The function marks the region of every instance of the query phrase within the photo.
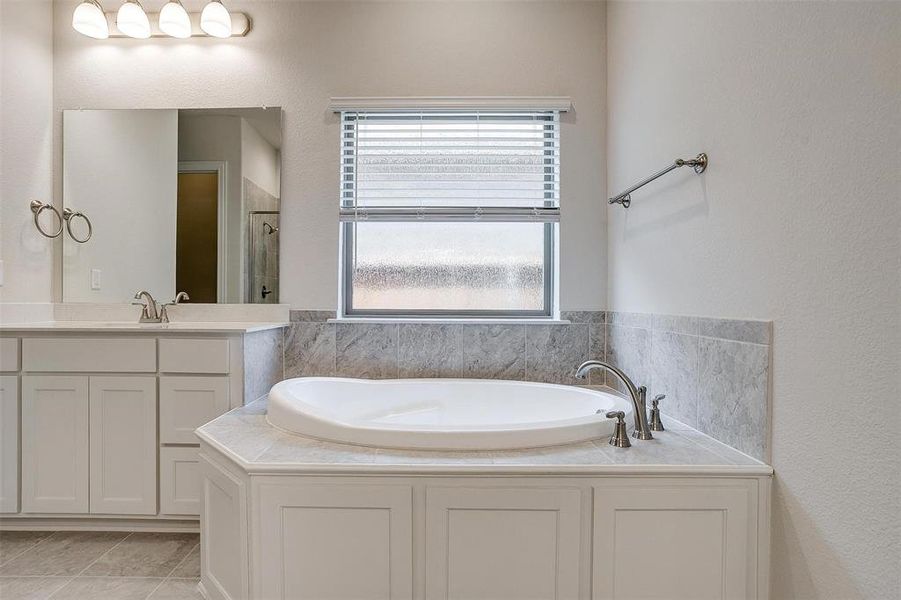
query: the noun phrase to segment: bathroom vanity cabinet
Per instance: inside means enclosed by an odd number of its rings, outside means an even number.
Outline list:
[[[272,379],[281,378],[281,328],[253,332],[231,324],[211,329],[150,330],[127,332],[86,330],[64,331],[4,330],[0,342],[0,444],[2,451],[0,506],[3,527],[26,527],[34,525],[76,523],[81,527],[123,526],[130,519],[136,527],[195,528],[200,509],[201,480],[198,465],[198,442],[193,432],[198,426],[235,407],[266,393],[273,382],[253,371],[258,367],[273,371]],[[258,335],[277,337],[272,357],[247,356],[247,350]]]

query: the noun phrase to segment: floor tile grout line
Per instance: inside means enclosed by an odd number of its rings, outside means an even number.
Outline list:
[[[144,600],[146,600],[150,599],[153,595],[168,579],[168,577],[163,577],[158,583],[145,597]]]
[[[191,555],[195,549],[199,548],[200,542],[198,541],[189,551],[172,569],[166,577],[146,596],[145,600],[149,600],[156,591],[165,583],[173,579],[183,579],[181,578],[173,578],[172,575]],[[195,579],[193,578],[183,578],[186,579]]]
[[[57,533],[57,532],[51,530],[50,534],[39,540],[35,543],[23,549],[15,555],[0,563],[0,567],[4,566],[15,559],[32,550]]]
[[[194,550],[200,546],[199,540],[188,552],[170,571],[163,579],[169,579],[176,570],[193,554]]]
[[[118,542],[111,547],[106,551],[102,553],[77,574],[73,576],[70,581],[48,596],[48,600],[49,600],[61,590],[68,586],[71,582],[80,577],[92,566],[104,556],[116,548],[134,534],[130,532]]]

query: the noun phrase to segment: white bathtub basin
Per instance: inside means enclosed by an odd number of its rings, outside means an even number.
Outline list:
[[[387,448],[459,450],[497,450],[558,445],[600,438],[612,434],[613,422],[597,411],[623,410],[630,420],[632,411],[630,402],[612,394],[568,386],[499,380],[441,379],[372,380],[310,377],[285,380],[273,386],[269,396],[267,417],[270,424],[287,431],[307,436],[344,443]]]

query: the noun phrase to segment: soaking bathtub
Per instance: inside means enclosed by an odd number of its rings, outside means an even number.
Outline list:
[[[628,422],[632,413],[631,402],[613,394],[573,386],[498,380],[450,379],[418,379],[370,380],[343,378],[309,377],[284,380],[272,387],[269,395],[267,420],[270,424],[285,431],[319,439],[358,445],[387,448],[445,450],[499,450],[561,445],[605,437],[613,433],[613,422],[605,417],[607,411],[624,411]]]

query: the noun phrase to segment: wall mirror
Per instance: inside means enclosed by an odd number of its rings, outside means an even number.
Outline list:
[[[63,235],[63,301],[68,302],[130,302],[137,291],[146,289],[160,302],[171,300],[179,290],[187,293],[193,303],[277,303],[279,299],[279,245],[281,108],[230,108],[220,109],[66,110],[63,115],[63,204],[67,230]]]

